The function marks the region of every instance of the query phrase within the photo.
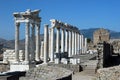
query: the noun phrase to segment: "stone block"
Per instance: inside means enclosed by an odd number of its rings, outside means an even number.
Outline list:
[[[11,62],[10,65],[10,71],[27,71],[31,68],[35,67],[35,64],[30,64],[27,62]]]
[[[62,58],[61,61],[61,63],[66,64],[68,64],[68,59],[64,58]]]
[[[56,63],[54,64],[59,64],[60,62],[60,61],[57,57],[54,62]]]
[[[71,63],[74,65],[76,65],[78,62],[79,61],[75,58],[71,58],[70,60],[70,64]]]

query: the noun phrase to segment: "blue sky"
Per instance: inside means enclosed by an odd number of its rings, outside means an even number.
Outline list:
[[[50,22],[49,20],[54,18],[59,20],[76,26],[80,29],[96,28],[100,27],[101,28],[105,28],[110,29],[116,31],[120,31],[120,0],[0,0],[0,38],[9,39],[7,40],[14,39],[14,32],[15,34],[14,27],[15,29],[14,24],[13,12],[22,12],[27,10],[28,9],[34,10],[35,9],[41,9],[40,16],[42,17],[41,28],[41,33],[43,33],[43,28],[44,24],[49,24],[50,26]],[[20,28],[20,37],[21,39],[24,38],[24,32],[25,28],[23,24],[22,24]]]

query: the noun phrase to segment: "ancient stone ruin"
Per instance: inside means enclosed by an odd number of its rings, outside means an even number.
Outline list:
[[[34,79],[37,78],[39,78],[38,75],[43,79],[38,73],[45,75],[44,79],[47,80],[46,78],[51,79],[61,79],[62,77],[62,80],[69,78],[69,80],[70,80],[73,72],[68,70],[78,71],[79,73],[80,69],[80,65],[79,65],[81,61],[79,57],[74,57],[82,54],[82,55],[86,54],[87,48],[87,38],[86,38],[81,34],[79,29],[75,26],[60,21],[55,19],[51,19],[50,21],[51,23],[50,27],[46,23],[44,26],[44,37],[43,41],[40,41],[40,29],[41,17],[39,17],[39,14],[40,10],[36,10],[32,11],[29,9],[27,11],[23,12],[17,12],[13,13],[14,18],[15,22],[15,48],[14,50],[10,49],[5,51],[4,54],[3,63],[6,64],[10,65],[10,72],[14,72],[18,71],[23,72],[25,71],[28,78],[29,78],[29,75],[33,75],[35,76]],[[20,50],[19,46],[20,34],[20,26],[22,23],[25,24],[25,48],[24,50]],[[49,74],[44,73],[44,71],[51,74],[52,71],[53,73],[53,77],[47,76]],[[69,70],[58,68],[60,66],[64,68],[70,69]],[[26,78],[24,76],[24,78],[22,80]],[[32,69],[33,71],[33,72],[31,71]],[[43,70],[40,69],[42,68]],[[57,72],[56,70],[57,68]]]

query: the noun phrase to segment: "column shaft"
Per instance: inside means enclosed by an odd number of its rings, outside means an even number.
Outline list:
[[[82,50],[82,55],[84,52],[84,38],[82,34],[81,39],[82,47],[81,45]]]
[[[60,53],[60,30],[61,29],[57,28],[57,32],[56,39],[56,53]]]
[[[65,34],[65,52],[68,52],[68,31],[66,31]]]
[[[15,61],[19,61],[19,29],[20,23],[15,23]]]
[[[40,26],[41,25],[37,24],[36,29],[36,61],[39,61],[40,59]]]
[[[51,37],[50,35],[51,39],[51,45],[50,49],[51,47],[51,53],[50,51],[51,54],[50,59],[51,57],[51,62],[55,61],[54,60],[54,28],[51,28]]]
[[[65,48],[64,50],[65,46],[65,36],[64,29],[62,29],[61,40],[61,52],[64,53],[65,52]]]
[[[87,38],[85,38],[85,42],[84,49],[84,53],[86,53],[87,49]]]
[[[77,53],[77,33],[75,31],[75,56]]]
[[[51,60],[51,28],[49,28],[49,35],[48,33],[49,37],[49,45],[48,43],[49,47],[49,56]]]
[[[32,38],[31,36],[32,40],[31,38],[32,42],[31,40],[32,47],[31,51],[32,49],[32,52],[31,57],[33,62],[35,59],[35,24],[32,24]]]
[[[25,61],[29,62],[29,41],[30,35],[29,37],[30,33],[29,29],[30,23],[28,21],[26,24],[26,33],[25,37],[26,35],[25,44]]]
[[[45,25],[44,30],[44,63],[46,64],[48,61],[48,45],[49,47],[48,42],[48,38],[49,40],[48,35],[48,25]]]
[[[80,39],[79,32],[77,35],[78,39],[77,43],[78,41],[77,45],[78,43],[77,54],[81,53],[80,52]]]
[[[73,32],[69,31],[69,49],[68,56],[71,57],[72,53],[72,33]]]
[[[40,54],[42,61],[44,58],[43,59],[44,55],[44,43],[45,42],[41,41],[41,50],[40,48],[41,52],[41,56]]]
[[[75,51],[75,38],[74,31],[72,31],[72,55],[74,55]]]
[[[82,52],[82,35],[80,35],[80,55]]]

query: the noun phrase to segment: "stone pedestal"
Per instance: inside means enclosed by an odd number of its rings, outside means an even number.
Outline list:
[[[59,58],[55,58],[57,59],[54,59],[54,62],[55,64],[59,64],[60,62]]]
[[[61,61],[61,63],[66,64],[68,64],[68,60],[66,58],[62,58]]]
[[[29,68],[34,68],[35,66],[35,64],[31,64],[26,62],[11,62],[10,65],[10,71],[27,71],[31,69]]]

